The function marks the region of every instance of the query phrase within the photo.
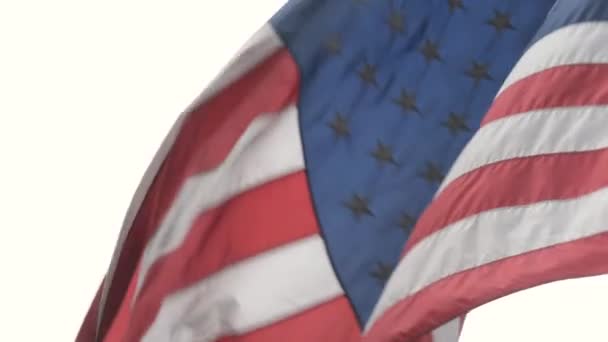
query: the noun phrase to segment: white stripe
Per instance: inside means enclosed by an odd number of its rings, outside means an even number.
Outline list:
[[[97,326],[98,330],[103,314],[103,310],[115,268],[123,245],[136,215],[151,184],[174,142],[180,130],[185,117],[196,107],[256,66],[260,62],[283,46],[281,41],[271,25],[267,23],[247,41],[237,54],[208,86],[178,118],[162,143],[145,173],[135,193],[124,219],[123,223],[107,274],[100,298],[99,312]]]
[[[566,26],[556,30],[537,41],[522,57],[506,79],[496,97],[508,87],[519,80],[531,75],[549,68],[564,65],[569,65],[583,63],[608,63],[608,46],[605,41],[608,41],[608,23],[604,22],[585,22]]]
[[[518,207],[509,207],[490,210],[454,223],[432,234],[413,247],[411,251],[404,256],[391,277],[367,325],[367,330],[389,308],[401,300],[414,294],[427,286],[448,276],[505,258],[518,255],[526,252],[599,234],[608,232],[608,187],[575,199],[546,201]]]
[[[435,329],[432,333],[433,342],[458,342],[460,336],[460,332],[461,322],[460,318],[456,318]]]
[[[194,286],[174,294],[165,299],[155,320],[144,336],[142,342],[162,342],[166,341],[183,342],[208,342],[227,335],[242,334],[273,323],[328,301],[339,296],[343,293],[333,271],[322,239],[317,235],[272,250],[224,269],[220,273],[203,280]]]
[[[147,245],[141,262],[141,266],[135,293],[138,293],[152,264],[159,258],[178,248],[186,237],[194,221],[201,212],[214,207],[243,192],[270,181],[303,169],[304,163],[299,131],[297,110],[294,104],[280,113],[259,116],[251,123],[222,164],[211,171],[192,177],[185,183],[152,239]]]
[[[588,106],[586,107],[568,107],[538,110],[506,117],[489,123],[481,128],[462,151],[437,192],[436,197],[450,183],[457,178],[484,165],[515,158],[546,154],[565,152],[576,152],[599,149],[608,147],[608,135],[605,130],[608,125],[608,106]]]

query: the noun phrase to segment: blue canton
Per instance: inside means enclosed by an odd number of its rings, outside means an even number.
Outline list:
[[[502,83],[535,34],[555,0],[325,0],[300,0],[290,2],[272,18],[272,23],[296,60],[301,73],[301,91],[298,105],[306,166],[315,208],[328,251],[337,275],[361,324],[367,321],[418,217],[430,201],[448,169],[474,133]]]

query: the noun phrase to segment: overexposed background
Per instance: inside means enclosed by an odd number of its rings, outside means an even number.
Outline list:
[[[0,0],[0,228],[2,233],[0,258],[0,341],[44,341],[55,342],[72,341],[110,259],[122,220],[139,180],[165,134],[177,116],[198,94],[248,37],[283,4],[285,0],[230,1],[192,0],[172,1],[108,0],[102,1],[70,0]],[[462,342],[565,341],[608,342],[608,277],[556,283],[516,294],[480,308],[470,315],[465,326]]]

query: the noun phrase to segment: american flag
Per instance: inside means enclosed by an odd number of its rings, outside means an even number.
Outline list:
[[[608,143],[604,88],[607,31],[608,3],[600,0],[566,1],[543,0],[349,1],[290,0],[250,41],[173,127],[147,171],[128,212],[109,271],[77,337],[77,342],[158,341],[376,341],[457,342],[464,315],[475,307],[518,290],[556,280],[608,273],[608,180],[603,163]]]

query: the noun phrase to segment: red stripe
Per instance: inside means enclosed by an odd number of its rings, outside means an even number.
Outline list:
[[[414,342],[434,342],[433,335],[432,337],[432,333],[428,333],[420,337],[417,337]],[[397,341],[401,341],[400,339],[398,340],[394,340]]]
[[[91,342],[95,340],[95,336],[97,327],[97,320],[102,287],[103,287],[103,280],[91,304],[83,322],[76,338],[74,342]]]
[[[145,245],[158,226],[185,180],[192,175],[214,168],[223,160],[253,119],[263,113],[277,112],[291,104],[296,98],[299,81],[297,67],[287,50],[283,49],[270,57],[209,101],[197,107],[187,117],[174,143],[146,195],[122,249],[108,294],[100,329],[101,336],[104,336],[121,303]]]
[[[305,172],[299,172],[241,194],[218,208],[205,212],[198,217],[183,243],[178,249],[163,257],[152,266],[133,308],[133,319],[130,325],[127,341],[138,341],[153,321],[164,299],[172,293],[191,285],[229,265],[273,248],[318,233],[318,228],[309,192]]]
[[[474,308],[483,304],[518,291],[554,281],[605,274],[608,273],[608,232],[597,235],[541,249],[504,259],[447,277],[424,288],[414,295],[401,300],[384,313],[364,338],[364,342],[384,342],[399,337],[398,341],[406,341],[430,330]]]
[[[231,336],[222,338],[217,342],[259,342],[278,341],[301,342],[321,341],[352,342],[360,341],[361,337],[360,328],[349,303],[346,297],[342,296],[338,298],[320,305],[284,320],[241,336]]]
[[[131,318],[131,301],[134,295],[140,268],[137,268],[130,282],[126,293],[114,319],[103,340],[103,342],[126,342],[124,338],[129,326]]]
[[[420,218],[406,245],[404,255],[423,239],[451,224],[467,217],[489,210],[497,208],[522,205],[549,200],[574,198],[594,191],[608,185],[608,149],[593,151],[547,155],[513,159],[488,165],[464,175],[448,185],[428,207]]]
[[[481,126],[498,119],[512,115],[529,111],[549,108],[571,106],[601,105],[608,104],[608,64],[583,64],[579,65],[568,65],[551,68],[524,78],[504,90],[498,97],[482,121]]]

